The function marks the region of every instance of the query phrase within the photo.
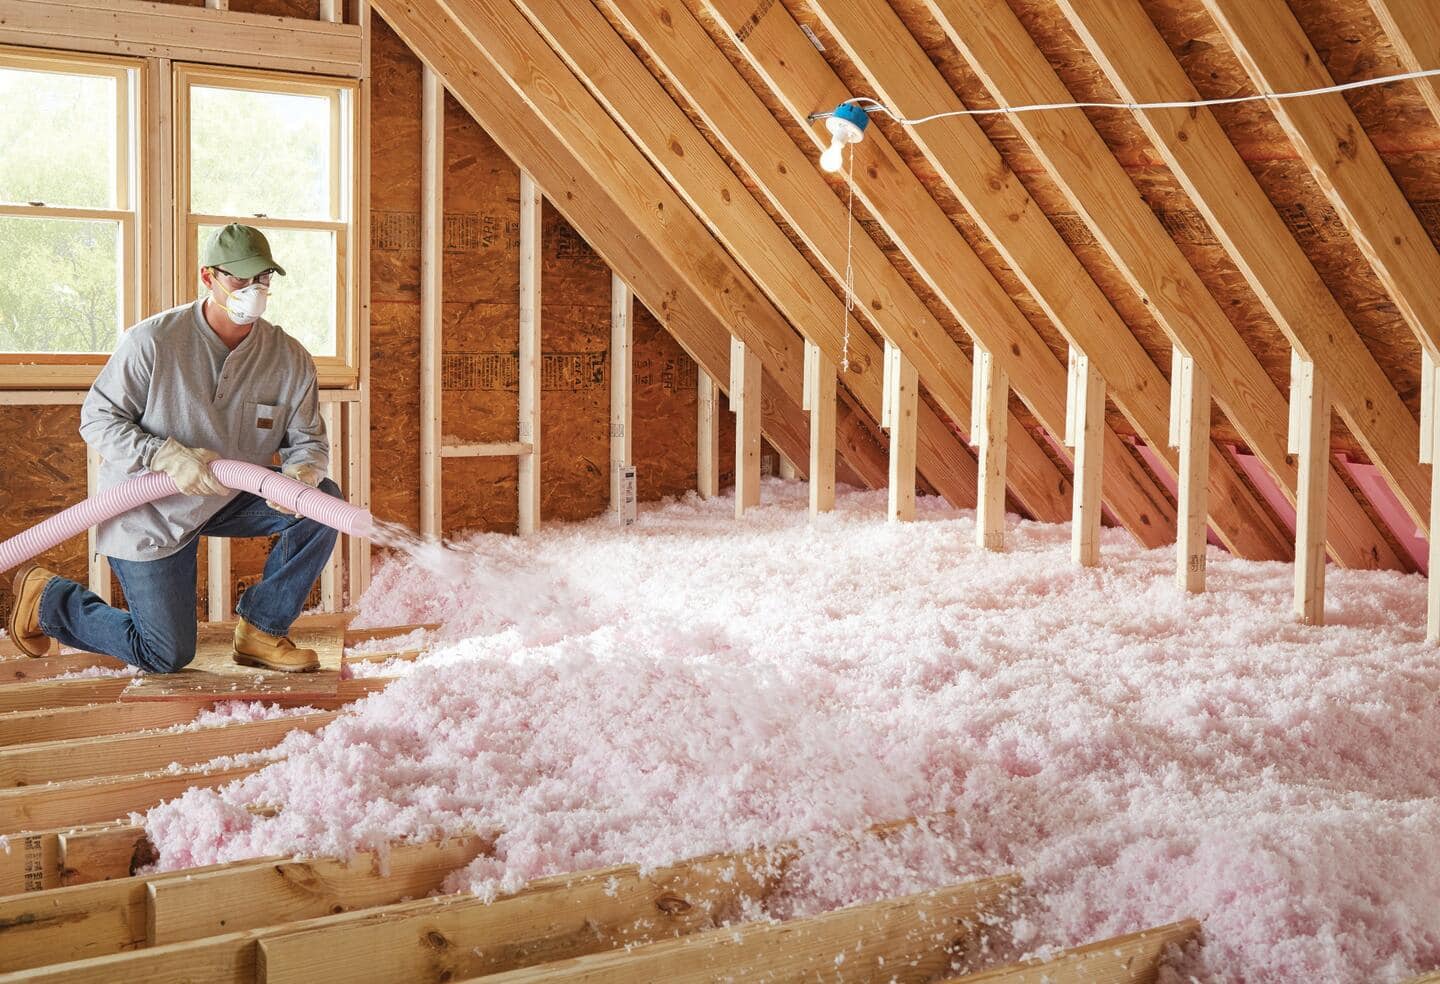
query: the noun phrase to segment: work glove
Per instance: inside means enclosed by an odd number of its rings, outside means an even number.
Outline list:
[[[212,450],[187,447],[171,437],[167,437],[163,444],[153,454],[150,465],[151,470],[165,473],[173,479],[180,493],[193,496],[218,496],[229,495],[232,490],[223,485],[211,472],[209,464],[221,456]]]
[[[316,487],[326,476],[326,472],[312,464],[302,463],[282,465],[281,473],[286,476],[311,487]],[[297,516],[298,514],[271,500],[266,500],[267,506],[284,515]]]

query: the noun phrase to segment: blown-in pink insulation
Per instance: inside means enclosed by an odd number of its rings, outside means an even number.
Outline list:
[[[1212,549],[1209,594],[1182,598],[1171,585],[1172,554],[1138,549],[1122,531],[1105,531],[1102,568],[1079,571],[1068,563],[1068,528],[1012,522],[1003,556],[975,550],[973,515],[922,499],[919,523],[886,524],[884,493],[841,493],[837,513],[808,522],[802,484],[767,481],[764,506],[736,522],[729,500],[688,500],[642,512],[638,525],[622,530],[603,520],[546,529],[532,540],[479,536],[462,553],[382,564],[363,606],[362,623],[445,622],[444,642],[383,693],[365,700],[317,735],[291,735],[287,759],[220,790],[193,791],[144,818],[166,868],[293,852],[340,853],[470,828],[500,831],[496,854],[451,877],[451,886],[493,895],[541,875],[622,862],[654,864],[711,851],[808,837],[813,846],[766,911],[784,916],[1009,870],[1024,874],[1032,903],[1010,918],[1022,950],[1041,951],[1192,916],[1202,919],[1206,943],[1181,970],[1199,981],[1387,982],[1440,965],[1440,657],[1423,643],[1424,582],[1415,576],[1330,570],[1328,627],[1300,627],[1290,617],[1291,567],[1242,561]],[[955,813],[885,843],[830,837],[825,832],[951,809]],[[247,812],[252,801],[283,806],[273,818]]]

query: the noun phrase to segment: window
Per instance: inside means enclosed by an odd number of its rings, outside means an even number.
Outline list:
[[[350,251],[353,83],[186,67],[177,70],[176,89],[184,128],[179,145],[189,151],[177,175],[185,242],[181,297],[197,296],[199,247],[217,228],[235,220],[262,229],[287,276],[275,278],[266,317],[303,342],[321,366],[348,362],[353,316],[347,257]]]
[[[0,353],[2,362],[100,362],[113,348],[121,330],[138,317],[134,126],[138,64],[116,60],[0,52],[0,190]]]

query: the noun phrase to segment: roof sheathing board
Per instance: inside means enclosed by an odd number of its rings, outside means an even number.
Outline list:
[[[1289,348],[1210,230],[1127,111],[1099,109],[1085,113],[1185,257],[1253,349],[1278,388],[1288,387]],[[1169,377],[1171,343],[1056,184],[1003,116],[979,117],[983,129],[1162,372]],[[1010,5],[1071,93],[1083,100],[1116,101],[1117,96],[1060,13],[1048,0],[1028,0]],[[919,0],[900,0],[893,5],[944,76],[969,107],[989,107],[997,104],[937,28]],[[1213,433],[1222,440],[1244,443],[1223,415],[1216,413]],[[1348,434],[1342,435],[1342,446],[1353,446]]]
[[[1370,267],[1274,118],[1260,103],[1215,107],[1216,117],[1350,321],[1412,413],[1419,415],[1419,346]],[[1411,82],[1353,91],[1344,96],[1434,240],[1440,232],[1440,132]],[[1290,4],[1335,81],[1343,82],[1403,71],[1393,49],[1362,0],[1309,0]],[[1198,0],[1145,0],[1146,10],[1202,96],[1213,99],[1257,91]]]

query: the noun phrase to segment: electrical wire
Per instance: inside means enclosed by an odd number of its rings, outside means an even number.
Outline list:
[[[1440,76],[1440,69],[1426,69],[1336,84],[1312,89],[1274,93],[1265,92],[1250,95],[1207,99],[1146,102],[1106,102],[1090,101],[1004,106],[988,109],[969,109],[948,111],[907,119],[872,97],[853,97],[843,103],[860,105],[868,112],[882,112],[903,125],[916,125],[944,118],[958,116],[1013,115],[1030,112],[1088,108],[1121,109],[1136,111],[1155,109],[1181,109],[1300,98],[1329,93],[1340,92],[1403,81]],[[812,121],[830,118],[834,112],[812,113],[808,118]]]

